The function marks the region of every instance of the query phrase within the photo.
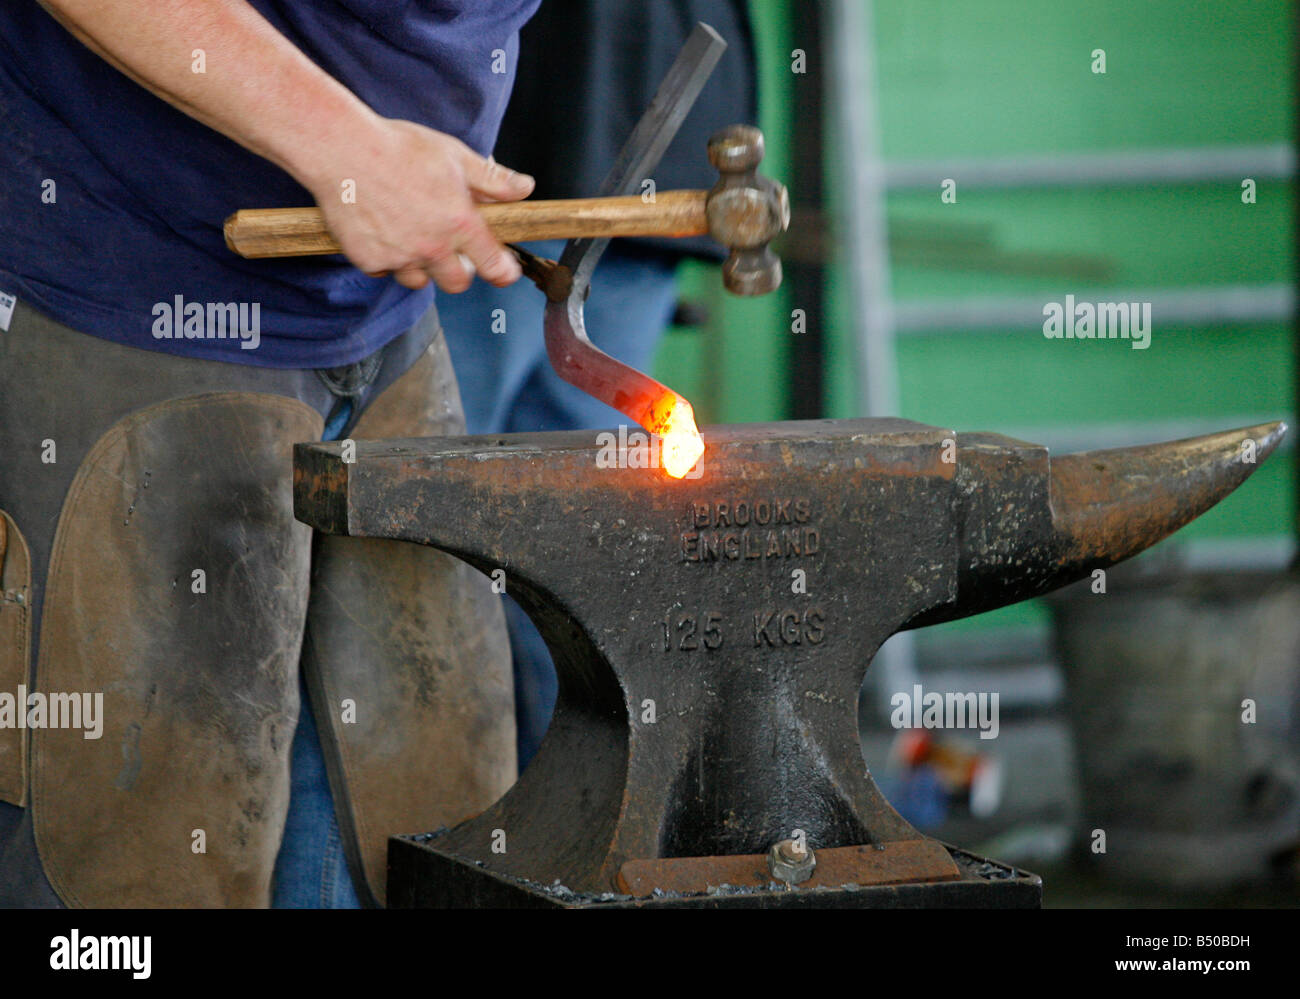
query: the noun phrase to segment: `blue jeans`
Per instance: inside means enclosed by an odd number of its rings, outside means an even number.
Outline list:
[[[300,716],[291,749],[291,797],[282,844],[275,865],[272,908],[361,908],[360,903],[348,870],[321,747],[306,688],[300,676]]]
[[[305,683],[299,674],[300,715],[291,748],[290,769],[290,801],[284,832],[273,875],[272,908],[359,909],[361,905],[348,869],[322,749]],[[328,415],[322,437],[326,441],[338,439],[354,415],[354,403],[343,397]]]
[[[460,388],[469,432],[475,434],[608,428],[629,422],[627,417],[558,378],[546,357],[542,325],[545,298],[526,278],[503,290],[478,280],[464,294],[439,296],[438,309]],[[595,272],[584,311],[587,334],[599,348],[640,371],[649,368],[661,336],[669,324],[676,301],[675,262],[663,256],[624,247],[616,240],[607,250]],[[548,725],[556,697],[557,685],[550,654],[535,627],[515,602],[507,598],[506,609],[514,662],[518,754],[521,771],[534,754]],[[534,254],[558,258],[564,243],[549,241],[526,245]]]

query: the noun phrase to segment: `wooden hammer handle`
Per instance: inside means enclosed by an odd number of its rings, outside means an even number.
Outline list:
[[[682,190],[657,193],[651,203],[639,196],[491,203],[477,206],[491,230],[501,242],[523,242],[541,239],[628,236],[684,237],[708,233],[706,210],[707,190]],[[237,211],[224,222],[225,243],[236,253],[249,259],[338,253],[341,249],[328,230],[319,207],[304,208],[248,209]]]

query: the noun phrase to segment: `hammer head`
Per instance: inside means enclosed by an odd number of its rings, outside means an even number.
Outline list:
[[[753,126],[733,125],[715,134],[708,143],[708,157],[721,176],[709,193],[706,208],[710,234],[731,251],[723,267],[724,286],[732,293],[749,296],[765,294],[778,288],[782,279],[781,261],[770,249],[769,242],[788,227],[790,214],[788,195],[784,186],[759,174],[757,168],[764,155],[764,141],[762,131]]]

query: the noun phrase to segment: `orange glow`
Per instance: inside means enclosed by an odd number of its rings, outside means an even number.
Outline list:
[[[660,464],[669,475],[675,478],[682,478],[694,467],[704,452],[705,448],[694,419],[693,408],[687,400],[673,393],[669,401],[670,407],[657,426],[647,428],[661,436]]]

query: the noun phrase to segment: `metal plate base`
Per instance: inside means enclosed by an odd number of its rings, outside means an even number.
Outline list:
[[[561,885],[547,885],[490,871],[474,862],[439,851],[431,834],[390,838],[388,904],[395,908],[962,908],[1035,909],[1042,906],[1042,880],[1037,875],[943,844],[961,875],[953,880],[863,886],[815,887],[711,887],[700,893],[664,892],[640,899],[612,892],[600,895],[579,894]]]

